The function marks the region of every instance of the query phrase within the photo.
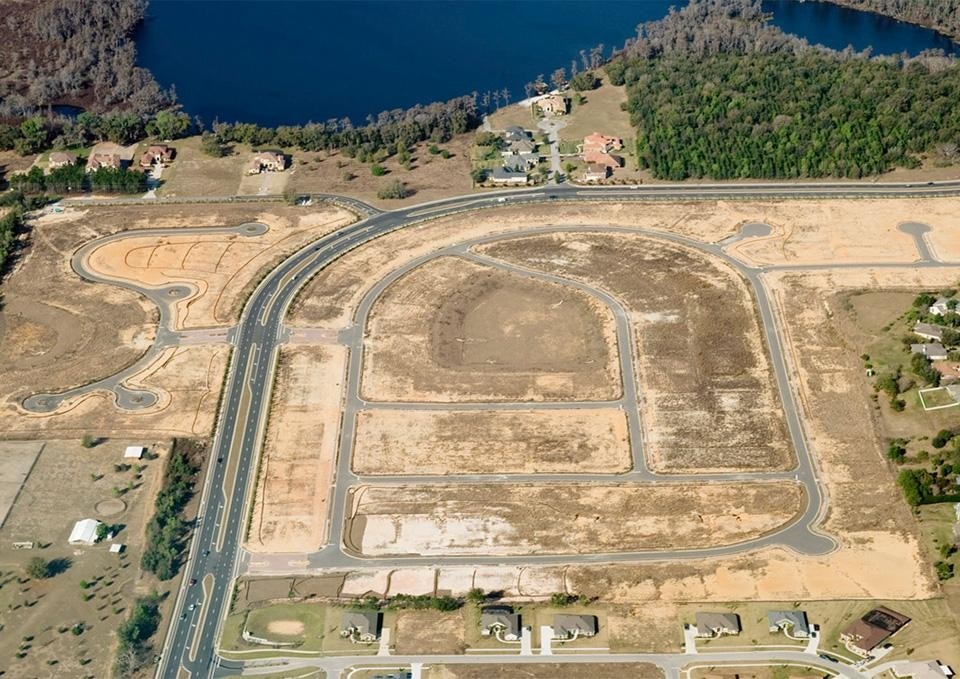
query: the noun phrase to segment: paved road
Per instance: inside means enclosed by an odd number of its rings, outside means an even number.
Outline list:
[[[344,679],[350,668],[363,666],[383,668],[409,667],[411,663],[418,662],[428,665],[452,665],[469,664],[502,666],[508,664],[520,665],[550,663],[573,665],[597,663],[649,663],[660,667],[667,679],[678,679],[684,669],[693,666],[713,667],[717,665],[795,664],[804,667],[816,667],[831,675],[838,675],[846,679],[865,679],[872,674],[867,670],[861,671],[849,665],[827,661],[813,654],[786,650],[758,650],[754,651],[704,652],[693,655],[678,654],[621,654],[587,653],[520,656],[516,654],[483,654],[436,656],[394,656],[374,658],[369,656],[347,656],[320,658],[303,658],[291,657],[260,664],[225,661],[217,669],[217,676],[228,676],[243,673],[246,677],[289,670],[323,669],[326,679]],[[584,668],[583,674],[588,676],[589,670]]]
[[[275,367],[277,345],[285,312],[300,286],[313,272],[366,241],[421,220],[480,208],[570,200],[585,200],[617,202],[674,199],[700,199],[960,195],[960,181],[928,184],[861,184],[853,183],[698,185],[653,185],[626,189],[611,187],[580,189],[565,185],[445,199],[385,213],[361,204],[353,208],[370,217],[324,237],[295,253],[268,274],[249,299],[234,337],[235,346],[212,448],[213,465],[206,477],[201,503],[202,521],[192,541],[186,575],[199,581],[195,586],[184,584],[179,594],[157,676],[210,676],[214,670],[215,646],[220,623],[229,601],[245,526],[253,476],[257,463]],[[776,374],[798,456],[811,469],[802,471],[801,482],[816,489],[802,523],[809,526],[820,507],[819,493],[790,391],[782,358],[775,358]],[[757,292],[770,351],[779,353],[779,340],[757,270],[743,272]],[[567,562],[605,562],[622,555],[590,555],[552,559]],[[810,539],[820,539],[813,551],[824,550],[826,538],[810,533]],[[477,563],[476,557],[443,561]],[[675,237],[669,238],[702,248],[702,244]],[[355,204],[359,201],[336,198],[338,204]],[[939,266],[937,262],[923,262],[922,266]],[[338,495],[346,484],[337,483]],[[647,558],[667,558],[663,553]],[[99,204],[88,199],[84,205]]]

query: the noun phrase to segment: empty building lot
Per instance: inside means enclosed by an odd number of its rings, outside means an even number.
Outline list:
[[[630,234],[584,233],[560,233],[501,241],[479,248],[484,254],[509,262],[590,283],[617,296],[630,311],[637,349],[637,368],[647,455],[650,466],[660,472],[676,472],[785,469],[793,465],[783,414],[750,288],[734,271],[719,260],[676,244]]]
[[[367,328],[368,335],[362,393],[365,399],[383,401],[608,400],[620,397],[613,318],[608,309],[585,293],[565,286],[537,281],[451,257],[431,261],[407,274],[388,288],[373,309]]]
[[[696,486],[673,484],[462,484],[429,486],[361,486],[353,489],[344,538],[346,549],[365,556],[410,555],[508,555],[550,553],[563,554],[674,549],[726,545],[763,535],[785,525],[803,509],[803,489],[795,483],[783,481],[733,484],[716,483]]]
[[[353,461],[353,472],[372,475],[395,474],[531,473],[613,473],[630,471],[631,461],[626,420],[623,411],[616,408],[599,409],[443,411],[407,410],[369,410],[359,413]]]

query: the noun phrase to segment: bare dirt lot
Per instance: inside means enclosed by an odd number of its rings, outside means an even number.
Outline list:
[[[487,679],[492,677],[498,679],[576,679],[588,675],[594,679],[620,679],[624,677],[639,679],[661,679],[664,673],[654,665],[637,663],[592,663],[582,666],[575,664],[545,663],[525,664],[498,666],[488,664],[466,665],[432,665],[425,676],[429,679]]]
[[[281,209],[283,216],[264,211],[257,218],[268,226],[266,234],[250,237],[236,234],[176,235],[133,237],[107,243],[92,252],[87,261],[88,267],[101,275],[151,287],[158,287],[175,283],[189,283],[197,292],[178,302],[175,323],[177,328],[209,327],[234,321],[249,290],[248,283],[256,280],[283,257],[322,235],[352,222],[356,218],[345,210],[325,206],[297,213]]]
[[[171,433],[200,433],[194,424],[198,402],[184,403],[177,416],[164,423],[146,414],[133,416],[115,411],[105,397],[95,397],[96,408],[90,402],[40,423],[15,409],[21,398],[38,391],[57,391],[97,380],[118,371],[140,357],[154,339],[156,307],[137,294],[113,286],[82,281],[70,268],[70,258],[77,248],[96,237],[125,230],[154,227],[219,226],[262,220],[273,227],[261,240],[261,252],[255,253],[244,241],[243,257],[232,260],[233,245],[217,262],[193,260],[198,269],[191,273],[210,295],[200,296],[188,319],[197,324],[231,323],[237,318],[243,298],[264,267],[299,244],[334,225],[310,215],[331,213],[274,205],[201,205],[187,206],[101,207],[48,215],[32,220],[32,241],[3,284],[3,307],[0,311],[0,345],[6,360],[0,379],[0,424],[18,436],[34,430],[73,435],[75,431],[109,425],[106,430],[119,433],[133,422],[134,432],[151,431],[175,423]],[[206,376],[213,350],[219,353],[224,347],[196,349],[175,355],[179,366],[192,357],[199,359],[185,371],[188,376],[205,375],[191,384],[167,384],[179,376],[158,371],[150,377],[171,394],[184,391],[209,393],[211,387],[219,389],[219,376],[209,385]],[[201,427],[210,425],[215,397],[202,402]],[[209,275],[212,285],[198,279]],[[177,272],[166,271],[176,281]]]
[[[790,482],[692,485],[635,484],[611,485],[572,484],[526,485],[440,485],[429,487],[361,486],[354,489],[345,532],[346,548],[367,556],[410,554],[433,555],[613,552],[730,544],[761,535],[788,523],[803,507],[802,487]]]
[[[359,413],[353,461],[354,472],[364,474],[537,473],[607,473],[627,471],[632,467],[625,415],[621,410],[611,408],[586,410],[458,411],[372,410]]]
[[[392,285],[376,303],[370,315],[362,391],[368,400],[399,400],[404,401],[613,399],[620,395],[613,321],[608,309],[591,296],[565,286],[539,281],[449,257],[426,263]]]
[[[508,240],[484,246],[481,251],[494,257],[596,284],[618,296],[631,311],[636,340],[639,390],[643,401],[641,412],[651,466],[661,471],[789,468],[794,462],[789,446],[780,402],[751,293],[743,280],[721,262],[683,247],[634,236],[580,233],[568,233]]]
[[[107,676],[113,661],[117,626],[127,617],[133,597],[144,594],[157,585],[139,579],[138,567],[143,545],[143,533],[159,483],[169,443],[140,440],[110,440],[85,450],[78,441],[47,440],[0,533],[0,600],[4,628],[0,636],[0,672],[10,677],[62,676]],[[122,526],[115,539],[126,546],[124,554],[109,554],[109,542],[88,546],[69,546],[66,541],[76,520],[91,518]],[[113,466],[121,462],[125,445],[147,445],[162,456],[152,460],[144,459],[128,470],[118,471]],[[55,562],[60,572],[45,580],[27,579],[23,572],[27,561],[38,556]],[[14,541],[34,542],[34,549],[13,549]],[[85,627],[80,635],[74,635],[69,628],[82,621]],[[113,487],[123,489],[118,499]]]
[[[34,441],[5,441],[0,443],[0,528],[4,525],[7,516],[20,492],[22,486],[45,444]]]
[[[344,347],[283,347],[279,359],[278,378],[254,502],[253,518],[246,546],[251,551],[285,552],[320,548],[326,534],[326,520],[338,435],[341,392],[346,356]]]
[[[396,628],[391,639],[395,644],[394,652],[401,655],[428,654],[462,654],[466,647],[464,641],[465,623],[463,610],[442,614],[435,611],[419,611],[409,610],[398,612],[396,620]]]

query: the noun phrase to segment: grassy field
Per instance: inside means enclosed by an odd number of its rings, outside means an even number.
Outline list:
[[[157,192],[159,196],[171,197],[176,196],[233,196],[237,194],[251,150],[247,145],[231,144],[231,153],[221,158],[214,158],[203,153],[200,147],[200,136],[195,136],[177,140],[172,145],[176,150],[175,160],[163,171],[161,179],[162,183]]]
[[[959,405],[945,388],[939,388],[931,391],[923,390],[923,392],[918,391],[918,396],[921,400],[921,406],[926,410],[949,407]]]

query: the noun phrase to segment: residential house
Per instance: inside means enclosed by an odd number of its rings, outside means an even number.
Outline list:
[[[600,133],[593,133],[586,136],[581,147],[581,152],[584,154],[591,152],[597,152],[608,153],[612,151],[622,150],[623,146],[622,138],[607,136]]]
[[[532,133],[518,126],[508,126],[503,132],[503,139],[507,142],[530,140],[532,139]]]
[[[882,606],[870,611],[840,632],[840,641],[844,643],[848,649],[857,654],[864,657],[868,656],[870,652],[884,642],[910,621],[910,618],[888,608]]]
[[[917,322],[913,328],[913,333],[921,337],[939,342],[943,340],[944,327],[926,323]]]
[[[165,145],[159,144],[150,146],[142,155],[140,159],[140,167],[147,170],[155,165],[164,165],[172,161],[174,154],[174,149]]]
[[[122,159],[120,155],[116,153],[107,153],[91,152],[88,158],[86,169],[88,173],[103,168],[121,169],[122,165]]]
[[[530,140],[526,139],[522,140],[517,140],[508,142],[501,151],[501,154],[505,156],[510,155],[524,153],[531,153],[536,151],[537,145]]]
[[[956,311],[957,301],[944,297],[938,297],[934,303],[928,308],[928,312],[933,315],[943,316],[950,311]],[[951,305],[951,300],[954,303]]]
[[[606,165],[597,163],[588,163],[583,175],[583,181],[601,181],[609,177],[610,168]]]
[[[380,613],[365,611],[346,611],[341,615],[340,636],[354,640],[367,643],[376,641],[380,635]]]
[[[560,640],[564,639],[571,640],[581,637],[591,637],[597,635],[598,627],[597,617],[592,615],[582,615],[558,614],[554,616],[552,626],[553,634],[553,638]]]
[[[286,159],[282,152],[278,151],[260,151],[255,153],[248,166],[247,174],[259,174],[264,171],[273,172],[281,172],[285,169],[286,163]]]
[[[548,116],[565,115],[568,109],[568,100],[560,94],[551,94],[538,99],[534,103],[540,110],[543,114]]]
[[[520,637],[520,616],[514,612],[510,606],[495,605],[497,606],[486,606],[481,609],[480,626],[482,636],[494,636],[505,641],[517,641]]]
[[[922,354],[932,361],[946,360],[948,357],[948,353],[941,343],[925,343],[921,344],[910,344],[911,353],[918,354]]]
[[[74,153],[65,151],[57,151],[50,153],[48,159],[48,169],[52,170],[63,167],[75,165],[77,162],[78,158]]]
[[[94,519],[84,519],[76,522],[68,539],[68,543],[72,545],[94,545],[97,541],[97,532],[101,522]]]
[[[741,626],[739,617],[736,613],[722,612],[697,612],[695,618],[697,637],[708,638],[716,636],[731,635],[738,635],[741,630]]]
[[[949,679],[955,675],[951,667],[934,660],[927,661],[903,661],[891,664],[891,668],[895,676],[900,677],[911,677],[914,679]]]
[[[524,172],[513,171],[505,167],[499,167],[493,169],[488,176],[488,180],[495,184],[516,185],[525,185],[527,182],[527,174]]]
[[[776,633],[782,630],[791,637],[805,639],[810,637],[810,629],[805,611],[789,610],[787,611],[768,611],[768,624],[770,633]]]
[[[524,172],[535,167],[538,163],[540,158],[538,154],[534,153],[518,153],[504,156],[503,162],[503,166],[513,171]]]
[[[615,169],[623,166],[623,161],[622,157],[602,151],[589,151],[582,154],[582,159],[589,164],[602,165],[611,169]]]

